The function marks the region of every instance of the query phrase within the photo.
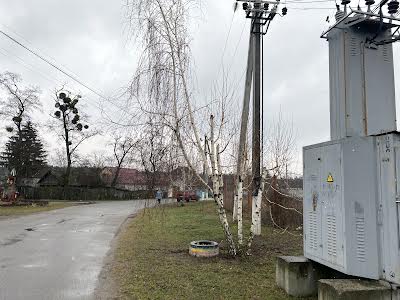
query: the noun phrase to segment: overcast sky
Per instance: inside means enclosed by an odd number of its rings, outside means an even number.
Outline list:
[[[66,70],[75,74],[84,82],[106,96],[110,96],[127,83],[135,70],[139,49],[129,40],[124,17],[124,0],[57,0],[42,0],[38,1],[18,0],[0,0],[0,29],[6,32],[51,59]],[[264,40],[265,78],[265,124],[269,123],[282,111],[284,117],[293,123],[297,136],[297,151],[299,158],[302,146],[329,140],[328,43],[319,38],[322,31],[327,28],[326,17],[334,14],[334,1],[318,3],[288,3],[289,12],[285,18],[276,18]],[[197,94],[206,97],[212,84],[221,73],[221,58],[241,96],[244,83],[243,75],[247,56],[249,21],[245,19],[241,8],[233,15],[233,1],[217,0],[207,0],[202,2],[201,12],[191,28],[192,40],[192,49],[195,61],[197,80]],[[7,70],[21,74],[25,82],[40,86],[42,93],[43,112],[49,114],[53,110],[52,91],[63,83],[67,83],[71,90],[81,92],[86,100],[86,111],[93,116],[92,123],[98,116],[99,97],[73,82],[0,34],[0,73]],[[82,152],[87,153],[104,150],[108,136],[95,138],[86,144]],[[50,133],[41,132],[42,137],[50,147],[55,147],[54,139]],[[396,60],[395,71],[398,79],[400,75],[399,51],[396,45],[395,56]],[[330,9],[306,10],[302,8],[332,8]],[[301,170],[301,161],[296,169]],[[399,78],[396,84],[399,89]]]

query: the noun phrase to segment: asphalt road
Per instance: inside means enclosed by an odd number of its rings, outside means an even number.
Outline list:
[[[119,227],[129,215],[136,212],[145,206],[145,200],[140,201],[106,202],[83,206],[76,206],[48,212],[0,221],[0,299],[14,300],[25,299],[35,300],[82,299],[92,299],[98,276],[102,267],[103,260]],[[154,201],[152,201],[146,205],[154,205]]]

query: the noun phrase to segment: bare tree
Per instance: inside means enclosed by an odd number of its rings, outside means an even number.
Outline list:
[[[63,140],[65,147],[65,156],[67,161],[63,184],[65,186],[69,185],[69,180],[73,158],[78,148],[83,142],[98,133],[94,131],[89,131],[89,125],[85,124],[84,125],[86,117],[78,111],[78,103],[83,98],[79,95],[73,96],[68,92],[64,92],[61,90],[56,91],[55,104],[56,110],[54,113],[55,120],[57,121],[54,127],[58,130],[59,137]]]
[[[30,114],[40,107],[40,102],[39,97],[40,91],[38,87],[30,86],[24,86],[20,75],[10,72],[5,72],[0,75],[0,85],[7,95],[7,99],[0,102],[0,114],[12,120],[19,136],[21,136],[22,130],[22,124],[30,119]],[[14,127],[8,126],[6,128],[8,132],[12,132]]]
[[[91,151],[91,153],[84,155],[76,155],[76,164],[81,167],[86,167],[100,169],[104,168],[104,167],[110,163],[111,159],[108,154],[107,155],[105,151]],[[65,156],[63,153],[60,155]]]
[[[266,140],[264,142],[265,146],[265,150],[263,154],[267,168],[278,178],[285,176],[294,160],[296,140],[292,122],[290,122],[284,118],[282,112],[280,112],[275,120],[270,125]]]
[[[114,138],[113,147],[113,155],[116,162],[116,169],[111,184],[112,187],[115,187],[121,169],[124,163],[126,163],[126,159],[131,155],[132,151],[134,148],[138,143],[139,142],[134,140],[130,137],[124,136],[117,136]]]
[[[218,207],[218,214],[224,231],[231,255],[236,255],[237,251],[225,210],[222,190],[223,186],[223,177],[221,153],[226,149],[229,139],[224,140],[223,129],[228,119],[225,114],[226,110],[224,99],[220,99],[213,107],[220,110],[212,109],[207,104],[201,107],[198,100],[194,99],[191,87],[191,62],[188,30],[190,11],[199,4],[194,0],[127,0],[127,6],[128,16],[133,28],[141,28],[135,33],[142,38],[144,49],[140,60],[138,69],[132,81],[131,92],[134,98],[138,100],[141,108],[146,114],[157,117],[157,123],[166,128],[174,135],[174,140],[186,164],[193,172],[206,189],[211,190]],[[212,178],[212,187],[208,185],[208,180],[200,175],[203,164],[206,176]],[[208,150],[206,154],[203,148],[201,136],[207,136]],[[210,120],[206,117],[211,115]]]
[[[168,153],[171,146],[170,142],[171,142],[170,136],[165,127],[160,124],[157,120],[158,116],[149,116],[148,120],[142,130],[142,133],[138,149],[140,159],[140,163],[145,171],[147,184],[147,189],[150,191],[155,190],[157,183],[161,181],[158,179],[161,172],[167,171],[168,158]]]

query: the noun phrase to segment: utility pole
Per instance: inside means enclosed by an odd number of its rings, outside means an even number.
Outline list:
[[[241,181],[242,167],[246,138],[250,96],[250,91],[251,81],[253,84],[253,98],[252,147],[252,190],[253,200],[252,205],[253,219],[252,223],[253,228],[252,231],[257,235],[261,234],[261,203],[262,191],[260,195],[262,177],[261,170],[261,154],[262,156],[261,141],[262,136],[261,129],[261,122],[262,110],[261,105],[262,101],[261,96],[261,90],[263,85],[262,78],[262,65],[261,61],[262,53],[261,44],[263,36],[267,33],[270,23],[276,15],[281,15],[277,12],[280,1],[250,0],[237,0],[236,3],[241,2],[247,18],[251,19],[251,29],[249,45],[249,52],[247,68],[245,92],[242,116],[242,120],[240,138],[238,155],[237,180],[237,190]],[[236,215],[241,214],[241,204],[237,202],[241,199],[240,195],[236,195],[235,198],[233,219],[242,219]],[[282,16],[287,14],[287,7],[282,8]]]
[[[261,21],[259,18],[260,14],[256,12],[256,16],[253,20],[253,27],[254,29],[252,33],[254,37],[254,70],[253,93],[253,119],[252,142],[252,174],[253,182],[252,186],[253,196],[257,196],[258,194],[261,182],[261,158],[261,147],[260,143],[261,133],[261,67]],[[254,9],[258,11],[261,7],[261,3],[254,3]]]
[[[242,111],[240,132],[239,147],[238,151],[236,184],[237,190],[240,183],[243,183],[244,178],[243,177],[243,170],[245,162],[245,154],[246,142],[248,123],[251,90],[253,77],[254,53],[254,41],[253,36],[250,31],[248,54],[245,86]],[[234,221],[238,220],[238,214],[242,213],[238,211],[238,198],[239,196],[237,192],[234,199],[233,216]]]

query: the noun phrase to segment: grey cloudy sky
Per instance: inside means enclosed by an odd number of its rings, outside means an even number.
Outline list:
[[[23,0],[0,0],[0,28],[48,57],[68,71],[77,75],[80,79],[106,96],[113,95],[117,89],[125,85],[134,72],[139,51],[129,39],[124,18],[124,0],[39,0],[35,1]],[[334,1],[318,3],[289,3],[287,5],[289,12],[287,16],[274,21],[264,42],[265,76],[265,119],[266,125],[282,111],[284,118],[292,121],[297,135],[297,144],[299,156],[302,146],[327,140],[329,139],[329,126],[328,53],[327,42],[319,38],[322,31],[327,28],[326,15],[334,15]],[[243,75],[247,54],[249,21],[245,19],[241,8],[233,16],[232,1],[218,0],[207,0],[202,2],[201,12],[191,28],[192,38],[192,49],[195,61],[197,81],[197,96],[207,97],[210,87],[220,73],[222,55],[224,65],[241,96],[243,87]],[[0,73],[7,70],[21,74],[25,82],[40,86],[43,92],[41,96],[44,114],[49,114],[53,110],[52,91],[62,83],[68,83],[70,89],[81,92],[86,100],[86,111],[93,116],[92,123],[98,115],[98,96],[81,87],[2,36],[0,36]],[[103,136],[90,141],[82,151],[87,153],[104,149],[108,136]],[[400,67],[398,46],[396,46],[396,85],[399,90]],[[54,139],[51,134],[42,131],[41,134],[51,147],[55,146]],[[303,10],[296,8],[332,8],[332,10]]]

